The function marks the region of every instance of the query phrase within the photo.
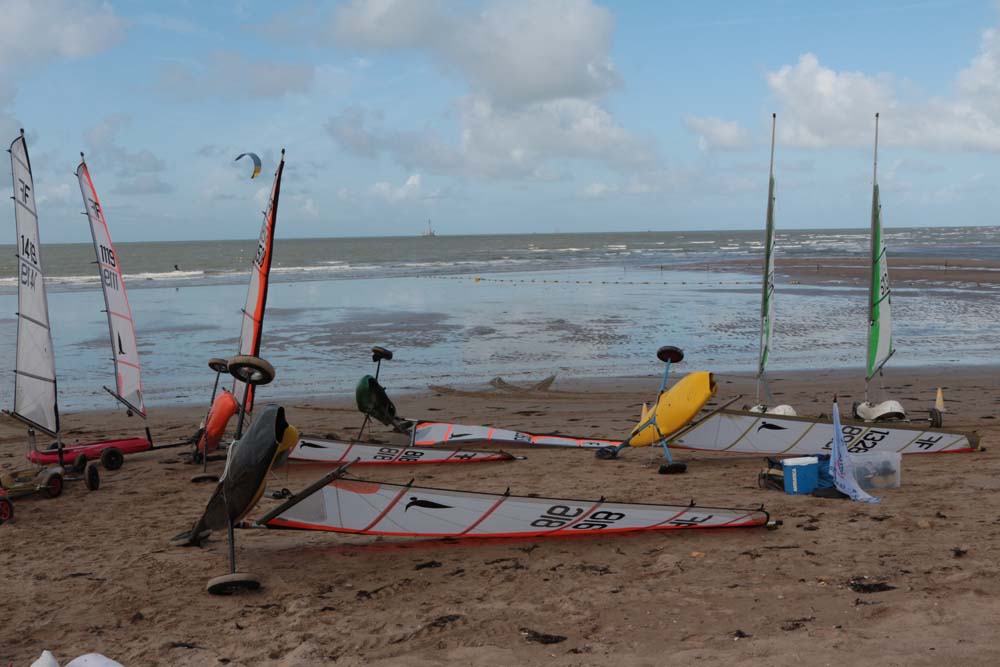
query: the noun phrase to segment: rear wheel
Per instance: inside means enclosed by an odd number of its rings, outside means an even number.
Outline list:
[[[55,498],[62,494],[64,484],[63,475],[57,472],[52,474],[45,480],[45,484],[43,490],[47,497],[51,498]]]
[[[930,426],[933,428],[941,428],[943,425],[943,415],[941,411],[936,408],[931,407],[929,411],[929,416]]]
[[[231,375],[244,383],[256,386],[270,383],[275,378],[275,371],[272,365],[264,359],[250,355],[236,355],[228,361],[228,370]]]
[[[235,573],[216,577],[210,580],[205,589],[212,595],[230,595],[246,591],[258,590],[261,585],[259,578],[255,575],[250,573]]]
[[[85,466],[84,479],[86,487],[89,491],[95,491],[99,489],[100,485],[100,477],[98,468],[96,464],[89,464]]]
[[[0,495],[0,525],[6,522],[13,520],[14,516],[14,509],[12,501],[8,498]]]
[[[101,463],[106,470],[113,471],[120,469],[123,465],[124,459],[123,453],[117,447],[111,447],[102,451],[100,459]]]

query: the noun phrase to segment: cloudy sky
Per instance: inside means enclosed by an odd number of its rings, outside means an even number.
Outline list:
[[[874,112],[881,112],[880,178],[886,226],[999,224],[1000,195],[1000,6],[985,2],[891,0],[884,2],[600,2],[596,0],[352,0],[344,2],[0,0],[0,137],[13,139],[20,126],[27,131],[46,241],[85,241],[87,233],[73,171],[83,150],[117,240],[253,238],[280,148],[288,151],[278,229],[282,236],[416,235],[431,218],[439,233],[465,233],[758,228],[762,223],[766,194],[770,113],[778,113],[776,168],[779,225],[787,227],[860,227],[868,223]],[[247,181],[248,166],[231,162],[243,150],[260,153],[265,169],[258,181]],[[0,175],[9,184],[9,164]]]

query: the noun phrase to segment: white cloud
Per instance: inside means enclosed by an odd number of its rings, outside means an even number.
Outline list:
[[[689,116],[684,120],[687,127],[699,136],[699,147],[703,150],[713,149],[738,150],[749,148],[751,144],[750,132],[737,122],[726,121],[712,117],[703,117]]]
[[[131,118],[125,114],[115,114],[106,118],[87,132],[84,138],[88,148],[87,164],[111,171],[118,180],[112,191],[119,194],[134,195],[161,194],[173,191],[173,186],[162,179],[160,174],[166,170],[166,163],[148,149],[131,150],[120,145],[118,138],[121,130],[131,124]]]
[[[308,92],[312,88],[315,77],[315,67],[308,64],[271,62],[250,60],[237,53],[218,52],[210,56],[197,67],[183,63],[170,63],[163,68],[156,84],[157,88],[182,101],[198,100],[210,96],[246,99],[263,99]]]
[[[613,22],[610,12],[588,0],[551,0],[543,3],[524,0],[490,0],[475,10],[455,1],[353,0],[333,11],[331,34],[337,43],[370,52],[412,50],[425,53],[444,71],[467,81],[470,91],[454,101],[459,126],[453,139],[430,129],[384,130],[379,114],[351,108],[330,119],[325,128],[344,149],[371,159],[385,153],[406,169],[493,179],[552,181],[569,177],[568,163],[583,160],[621,171],[656,163],[652,139],[628,132],[599,101],[620,82],[610,56]]]
[[[458,4],[437,1],[415,2],[408,0],[354,0],[334,11],[332,34],[339,43],[370,51],[408,49],[424,50],[446,69],[465,78],[476,92],[501,105],[519,105],[562,98],[593,98],[604,94],[619,84],[620,80],[610,57],[613,20],[610,12],[588,0],[548,0],[542,3],[523,0],[493,0],[477,11],[470,11]]]
[[[417,199],[422,198],[422,180],[420,174],[410,175],[402,186],[396,187],[387,182],[378,182],[372,185],[368,192],[370,196],[392,202]]]
[[[813,54],[802,55],[796,65],[787,65],[767,75],[767,83],[779,103],[778,139],[784,144],[803,148],[866,147],[873,143],[873,113],[881,112],[880,143],[889,146],[944,150],[1000,150],[1000,81],[996,77],[1000,48],[994,31],[988,30],[984,35],[980,52],[956,78],[958,94],[952,98],[932,97],[913,102],[902,102],[897,98],[892,80],[886,77],[874,77],[858,72],[839,72],[823,66]]]
[[[125,25],[109,4],[74,0],[6,0],[3,4],[3,19],[0,23],[0,70],[7,70],[30,61],[36,62],[56,57],[78,58],[101,52],[121,40]]]
[[[405,168],[485,178],[550,181],[562,178],[561,161],[589,161],[623,171],[652,166],[656,160],[651,141],[637,137],[620,126],[606,110],[591,101],[568,98],[533,104],[515,109],[495,106],[488,98],[472,95],[457,101],[461,129],[457,141],[450,143],[431,131],[392,131],[382,127],[380,114],[351,109],[330,119],[325,128],[343,149],[372,159],[386,153]]]

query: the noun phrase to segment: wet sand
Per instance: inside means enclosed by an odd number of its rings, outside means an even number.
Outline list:
[[[1000,500],[997,468],[997,368],[956,368],[888,371],[887,387],[913,411],[932,403],[937,386],[945,386],[946,428],[979,430],[985,453],[904,457],[901,489],[885,492],[878,506],[794,496],[757,488],[761,457],[677,452],[690,465],[687,475],[659,476],[657,450],[628,450],[618,462],[598,461],[586,450],[520,449],[528,460],[501,464],[355,469],[355,476],[452,488],[614,500],[764,507],[785,525],[775,532],[757,529],[647,533],[628,536],[476,541],[384,539],[291,531],[240,531],[237,552],[240,569],[260,574],[265,587],[258,593],[219,599],[204,592],[206,580],[226,570],[226,541],[216,535],[201,548],[170,548],[166,539],[188,527],[201,510],[211,490],[187,481],[195,469],[179,461],[177,448],[128,457],[120,472],[102,472],[103,487],[93,494],[73,483],[59,499],[26,498],[16,501],[17,521],[0,527],[0,554],[5,614],[0,629],[0,664],[27,665],[47,647],[63,660],[95,650],[129,665],[363,665],[818,664],[996,664],[1000,655],[994,620],[1000,613]],[[487,385],[395,397],[401,414],[583,435],[620,436],[635,422],[641,402],[654,396],[659,381],[649,378],[556,381],[549,392],[518,394]],[[828,412],[835,391],[845,410],[861,395],[861,373],[775,373],[770,386],[778,398],[808,413]],[[351,433],[361,422],[349,401],[285,400],[290,422],[313,434]],[[139,423],[118,412],[63,415],[68,441],[126,434]],[[202,416],[202,407],[154,410],[151,426],[162,443],[188,434]],[[0,428],[0,464],[19,463],[24,439],[19,427],[7,419]],[[272,487],[300,488],[320,474],[316,468],[299,467],[276,474]],[[747,377],[720,376],[719,401],[754,389]],[[539,643],[531,632],[566,637],[557,643]],[[380,427],[373,434],[381,440],[402,440]]]
[[[895,257],[890,254],[889,261],[890,276],[893,287],[942,287],[994,285],[1000,283],[1000,263],[985,260],[906,257]],[[794,282],[806,284],[830,284],[867,286],[870,268],[866,258],[849,258],[827,257],[814,258],[784,257],[778,255],[775,259],[775,271]],[[762,270],[762,258],[719,261],[708,264],[695,264],[685,268],[724,272],[756,273]]]

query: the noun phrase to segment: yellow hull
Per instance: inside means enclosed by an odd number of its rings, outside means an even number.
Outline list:
[[[712,373],[701,371],[690,373],[661,395],[655,406],[649,410],[644,409],[641,419],[630,435],[629,445],[635,447],[649,446],[658,443],[687,425],[699,412],[705,404],[716,392],[717,388]]]

